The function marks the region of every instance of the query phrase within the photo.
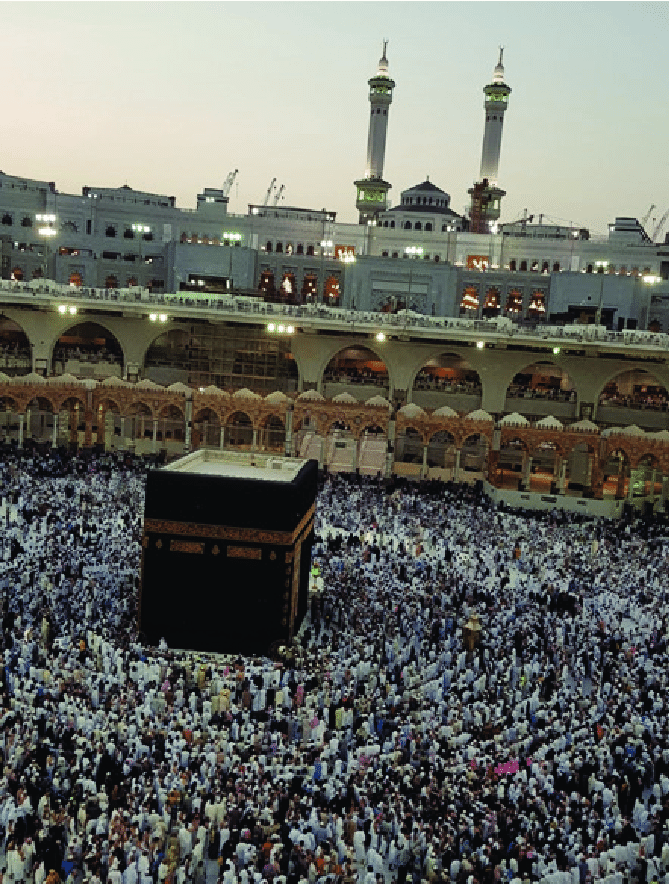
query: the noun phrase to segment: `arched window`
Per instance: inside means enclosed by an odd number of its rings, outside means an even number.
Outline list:
[[[296,247],[296,254],[301,255],[305,254],[304,253],[304,248],[302,243],[298,243]]]
[[[521,272],[525,271],[526,272],[528,268],[527,267],[527,262],[526,260],[522,260],[520,266],[520,270]]]
[[[395,227],[395,221],[393,220],[391,220],[390,227],[393,228]]]
[[[512,271],[516,271],[516,260],[514,259],[512,259],[509,264],[509,270]]]
[[[307,256],[314,256],[314,245],[307,245],[307,247],[306,252]]]
[[[548,273],[549,271],[549,262],[545,260],[542,264],[542,268],[541,272],[544,273]]]
[[[272,242],[271,241],[267,241],[265,249],[266,252],[270,252],[270,254],[273,250]]]
[[[105,235],[108,237],[112,238],[116,237],[116,228],[112,225],[106,226]]]
[[[73,287],[81,287],[83,284],[83,278],[81,274],[77,272],[72,272],[69,277],[69,285]]]
[[[555,262],[553,265],[552,270],[553,268],[553,272],[559,272],[560,270],[560,266],[559,262]]]
[[[30,228],[33,226],[33,222],[31,217],[29,216],[24,216],[21,221],[21,226],[26,228]]]
[[[19,267],[15,267],[12,271],[12,279],[16,281],[23,281],[24,277],[24,271]]]
[[[592,264],[588,264],[587,267],[586,272],[590,274],[593,273],[593,266]]]
[[[109,289],[113,289],[118,288],[118,279],[116,275],[108,275],[105,280],[105,288]]]
[[[283,253],[283,243],[281,242],[277,242],[276,244],[275,251],[278,253]]]
[[[404,229],[406,230],[410,230],[411,228],[411,223],[410,221],[406,221],[404,224]]]
[[[427,222],[425,225],[425,230],[426,232],[430,232],[433,230],[433,226],[431,222]]]
[[[422,225],[420,221],[416,221],[418,222],[415,222],[414,227],[415,230],[422,230]]]

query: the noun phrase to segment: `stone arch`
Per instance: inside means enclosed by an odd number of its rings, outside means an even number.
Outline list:
[[[198,448],[203,447],[218,448],[220,445],[221,429],[221,418],[217,411],[208,406],[200,409],[193,415],[192,442],[192,448]]]
[[[564,452],[563,447],[554,439],[544,439],[531,446],[529,453],[532,460],[531,470],[529,478],[531,490],[547,493],[554,493],[559,479],[559,472]]]
[[[619,499],[623,499],[627,493],[631,476],[631,461],[628,453],[623,446],[616,444],[608,453],[602,465],[603,496],[613,496]]]
[[[263,270],[260,275],[258,286],[259,291],[271,295],[276,294],[275,277],[273,271],[269,270]]]
[[[454,435],[446,430],[439,430],[432,434],[428,441],[427,460],[428,467],[444,469],[447,468],[453,468],[455,464],[456,440]]]
[[[254,424],[250,415],[245,411],[238,409],[230,413],[225,421],[224,432],[224,437],[225,445],[230,447],[245,448],[251,449],[254,439]]]
[[[530,363],[515,373],[506,390],[506,398],[513,399],[528,395],[532,398],[538,398],[562,401],[569,401],[576,396],[574,381],[567,372],[559,363],[549,359],[538,359],[534,362]],[[509,406],[508,410],[518,410]]]
[[[424,360],[422,365],[417,368],[413,375],[411,385],[412,392],[422,389],[433,389],[442,392],[481,394],[482,380],[478,372],[464,356],[459,351],[444,351]]]
[[[18,415],[22,413],[22,409],[17,399],[13,395],[0,394],[0,438],[3,442],[14,441],[18,442],[19,436],[19,419]]]
[[[423,458],[424,434],[422,430],[411,424],[407,424],[396,434],[395,445],[395,460],[403,463],[422,464]]]
[[[460,466],[461,470],[479,473],[484,473],[487,468],[488,457],[490,445],[490,441],[486,435],[482,433],[469,434],[464,437],[460,446]]]
[[[364,341],[342,346],[324,358],[327,360],[320,370],[321,384],[333,385],[329,393],[342,392],[338,385],[344,385],[343,389],[360,399],[364,400],[375,394],[387,395],[390,383],[390,374],[385,360]]]
[[[24,433],[24,438],[33,440],[37,443],[42,443],[51,439],[55,410],[52,402],[48,395],[35,395],[26,404],[24,412],[25,416]]]
[[[62,329],[53,342],[51,352],[51,362],[55,372],[71,373],[77,376],[95,376],[98,372],[97,365],[109,366],[111,375],[113,366],[118,366],[117,373],[120,374],[125,363],[125,353],[124,348],[116,334],[96,318],[96,322],[87,320],[75,322]]]
[[[597,394],[597,400],[600,405],[624,405],[630,408],[642,409],[647,408],[665,411],[669,406],[669,393],[662,380],[650,368],[634,367],[613,373],[600,387]]]
[[[337,276],[331,275],[325,279],[324,287],[323,300],[324,304],[331,306],[336,306],[339,304],[341,295],[340,282]]]
[[[463,316],[470,314],[477,313],[480,305],[480,295],[478,285],[465,285],[463,290],[460,305],[460,315]]]
[[[144,363],[145,375],[158,383],[166,381],[173,383],[178,381],[187,382],[191,362],[190,355],[190,332],[183,328],[158,328],[154,337],[147,347],[144,356]]]
[[[285,448],[286,430],[285,423],[278,414],[271,413],[264,416],[261,420],[259,426],[260,446],[261,450],[279,451],[283,452]]]
[[[26,374],[31,370],[31,344],[30,339],[24,328],[14,319],[3,313],[0,317],[0,371],[11,376]]]

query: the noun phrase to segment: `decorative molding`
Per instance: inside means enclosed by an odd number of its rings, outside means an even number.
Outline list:
[[[179,552],[197,554],[203,554],[205,545],[204,542],[185,541],[172,539],[170,542],[170,552]]]
[[[229,546],[227,548],[227,557],[232,558],[236,558],[252,560],[261,560],[262,556],[262,549],[258,547],[251,547]]]
[[[175,535],[186,537],[198,537],[241,542],[275,545],[292,546],[303,531],[311,525],[315,512],[315,503],[306,513],[296,528],[292,531],[277,531],[249,528],[239,528],[235,527],[156,519],[145,519],[144,526],[144,533]]]

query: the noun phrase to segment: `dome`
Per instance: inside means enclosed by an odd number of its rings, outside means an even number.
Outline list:
[[[494,422],[494,419],[489,413],[482,409],[478,409],[466,415],[465,420],[478,421]]]
[[[175,382],[167,387],[167,391],[173,393],[185,394],[189,392],[190,388],[182,382]]]
[[[261,396],[247,388],[243,388],[236,391],[233,395],[233,399],[260,399]]]
[[[379,395],[376,395],[365,401],[365,405],[375,407],[384,407],[391,408],[392,406],[391,402],[384,397]]]
[[[398,413],[408,418],[425,417],[425,411],[420,407],[414,403],[409,403],[400,408]]]
[[[0,372],[0,383],[7,383],[11,381],[11,379],[9,376],[2,372]]]
[[[516,426],[525,427],[529,426],[529,421],[525,417],[518,413],[514,412],[502,418],[500,421],[500,426]]]
[[[279,405],[285,403],[290,398],[280,391],[275,391],[265,396],[265,401],[269,404],[275,404]]]
[[[214,385],[210,385],[203,389],[203,394],[210,395],[217,395],[222,397],[229,398],[229,394],[225,391],[221,389]]]
[[[23,376],[16,377],[14,380],[15,383],[30,384],[45,384],[47,383],[46,379],[42,376],[34,372],[30,372],[30,373]]]
[[[536,423],[536,428],[547,429],[563,430],[563,425],[554,415],[549,415]]]
[[[297,400],[319,401],[324,401],[324,397],[316,390],[310,390],[302,393],[298,395]]]
[[[446,405],[439,408],[433,412],[433,417],[458,417],[458,413],[448,405]]]
[[[338,404],[358,404],[358,400],[351,394],[347,392],[344,392],[335,396],[332,401]]]
[[[48,383],[53,384],[76,384],[80,385],[82,382],[82,380],[69,373],[65,373],[61,375],[54,376],[48,379]]]
[[[149,379],[143,379],[135,385],[137,389],[148,390],[163,390],[164,388],[160,385]]]
[[[128,383],[122,379],[118,377],[113,376],[109,376],[102,381],[102,386],[107,387],[123,387],[128,386]]]

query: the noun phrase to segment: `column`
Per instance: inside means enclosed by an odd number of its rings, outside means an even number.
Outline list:
[[[650,493],[650,500],[654,508],[656,498],[655,493],[655,487],[657,475],[657,472],[654,468],[651,474]]]
[[[285,415],[285,442],[284,446],[285,456],[291,457],[293,452],[293,427],[294,405],[290,404]]]
[[[666,502],[669,497],[669,476],[662,476],[661,493],[661,504],[662,508],[664,510]]]
[[[19,430],[18,447],[21,448],[23,447],[24,433],[24,423],[25,417],[23,414],[19,414]]]
[[[460,465],[461,453],[460,449],[458,448],[455,453],[455,460],[453,476],[453,482],[459,482]]]
[[[630,470],[628,482],[627,500],[631,502],[633,499],[633,487],[632,470],[630,466]]]
[[[257,430],[254,426],[253,431],[252,446],[253,450],[257,450],[258,432]]]
[[[352,469],[354,474],[358,468],[359,456],[359,445],[361,445],[361,441],[354,438],[354,444],[352,448]]]
[[[69,411],[69,439],[70,447],[75,450],[78,446],[77,441],[77,434],[79,405],[77,402]]]
[[[220,437],[219,448],[222,449],[224,448],[225,440],[225,427],[221,425],[220,432]]]
[[[192,397],[192,392],[190,392],[186,394],[185,405],[185,425],[184,448],[184,453],[186,453],[190,450],[192,427],[193,402]]]
[[[25,416],[25,434],[27,438],[31,438],[31,431],[32,411],[30,407],[27,406]]]
[[[127,446],[126,441],[126,428],[125,417],[121,415],[120,420],[120,450],[126,450]]]
[[[396,428],[395,413],[393,412],[388,422],[387,439],[387,447],[384,478],[390,478],[392,474],[394,459],[394,452],[396,432]]]
[[[559,472],[558,487],[558,492],[561,494],[565,494],[566,488],[566,480],[567,462],[566,458],[562,459],[561,460]]]
[[[424,442],[423,449],[423,456],[421,472],[421,478],[426,478],[428,469],[427,461],[428,449],[428,445]]]
[[[530,490],[531,481],[531,477],[532,457],[526,454],[525,461],[523,471],[523,486],[525,490]]]
[[[92,436],[93,416],[92,393],[89,389],[86,394],[85,425],[84,447],[88,448],[92,447]]]
[[[153,425],[152,448],[152,453],[157,455],[157,438],[158,424],[158,420],[154,418],[153,421]]]
[[[58,412],[54,412],[53,415],[52,438],[52,448],[57,448],[58,426],[58,419],[59,415]]]

